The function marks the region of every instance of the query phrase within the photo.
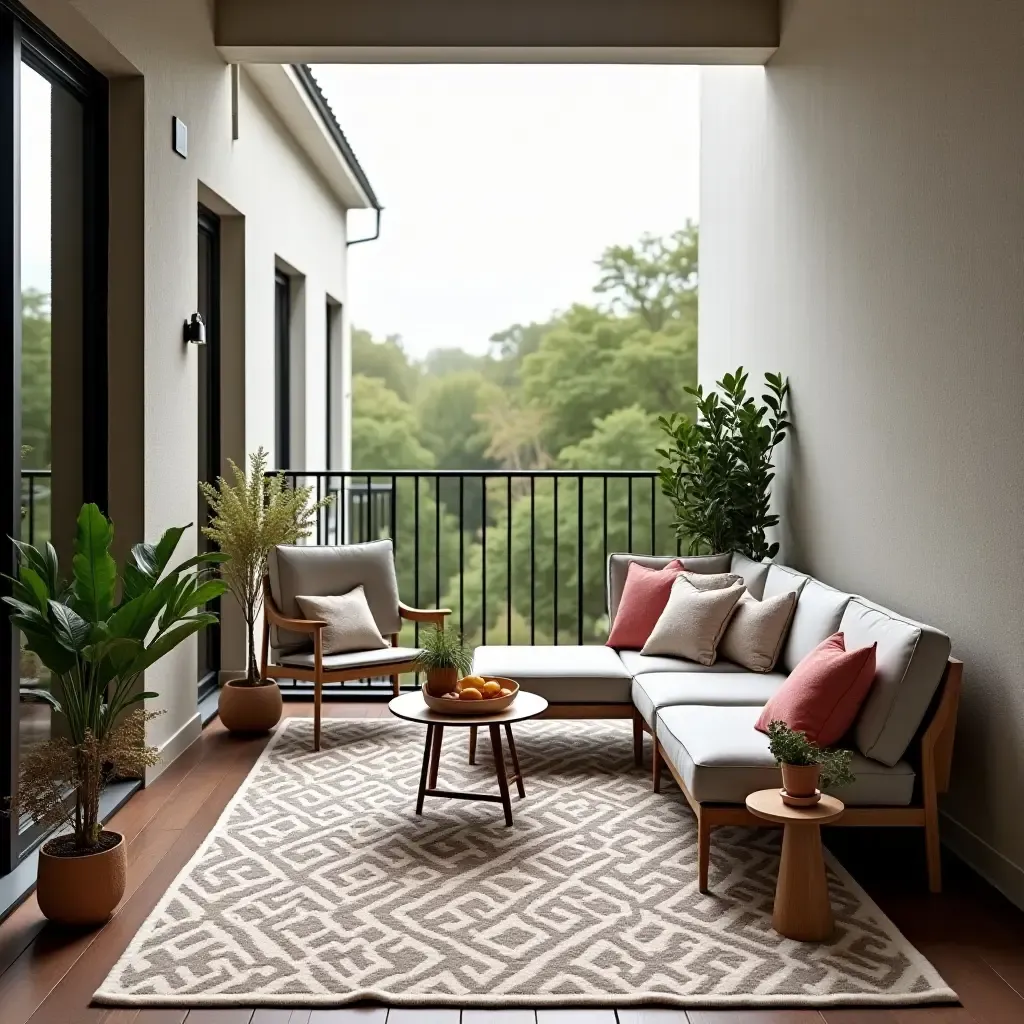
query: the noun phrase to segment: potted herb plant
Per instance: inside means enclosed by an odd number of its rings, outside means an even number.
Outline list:
[[[420,639],[421,652],[417,660],[418,668],[426,673],[426,688],[430,695],[440,697],[456,689],[458,680],[470,672],[472,661],[472,651],[465,643],[461,633],[453,626],[434,626],[425,629]]]
[[[804,732],[792,729],[781,720],[769,722],[768,731],[770,752],[781,768],[783,784],[782,798],[784,802],[793,806],[806,806],[815,804],[820,800],[821,790],[850,784],[856,779],[851,770],[852,752],[844,749],[824,749],[808,739]]]
[[[223,557],[212,552],[167,568],[186,526],[167,530],[156,545],[135,544],[120,575],[110,552],[114,527],[95,504],[83,505],[78,518],[70,584],[62,579],[54,546],[37,547],[17,541],[18,569],[5,602],[12,607],[11,624],[21,631],[26,646],[50,672],[56,687],[22,689],[21,698],[45,702],[65,721],[66,735],[55,736],[24,753],[18,790],[10,813],[27,814],[44,829],[70,826],[70,831],[50,839],[40,851],[36,894],[41,911],[50,920],[70,925],[97,925],[108,919],[124,893],[127,861],[123,836],[103,828],[99,814],[99,796],[110,777],[139,775],[158,760],[156,749],[145,745],[145,723],[154,716],[137,705],[158,694],[140,691],[142,673],[189,637],[217,620],[203,607],[226,589],[222,581],[210,578],[207,566]]]
[[[311,504],[312,487],[287,487],[283,474],[267,476],[267,452],[261,447],[249,457],[249,476],[230,459],[233,483],[219,477],[215,486],[200,481],[199,487],[209,507],[211,517],[202,532],[215,543],[227,559],[221,566],[221,577],[241,608],[246,628],[246,676],[226,681],[220,692],[218,707],[222,724],[232,732],[255,733],[270,731],[279,721],[283,707],[280,689],[274,680],[261,680],[255,653],[256,626],[263,605],[263,583],[270,551],[279,544],[292,544],[308,536],[316,526],[318,512],[330,503],[330,497]]]

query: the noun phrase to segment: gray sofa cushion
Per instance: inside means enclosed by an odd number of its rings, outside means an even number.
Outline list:
[[[765,583],[771,563],[756,562],[740,552],[733,552],[731,556],[730,572],[741,576],[748,593],[759,601],[763,599]]]
[[[324,656],[323,665],[327,671],[366,667],[368,676],[387,674],[387,665],[413,660],[420,654],[420,650],[415,648],[389,647],[381,649]],[[276,660],[279,665],[305,668],[312,670],[314,666],[314,654],[306,652],[293,652],[280,655]]]
[[[768,737],[753,728],[761,709],[757,707],[672,706],[661,709],[657,716],[657,736],[665,752],[692,796],[701,803],[742,804],[750,792],[780,785],[780,773],[768,749]],[[855,752],[851,766],[857,780],[852,784],[833,791],[849,806],[906,806],[912,801],[914,786],[914,771],[908,763],[901,761],[889,767]]]
[[[951,649],[950,638],[941,632],[856,596],[847,606],[839,626],[844,633],[847,650],[877,643],[875,681],[862,708],[855,727],[855,744],[863,754],[889,765],[895,764],[905,753],[920,725],[942,678]]]
[[[656,556],[619,553],[613,553],[608,556],[607,569],[607,583],[609,622],[614,622],[630,563],[635,562],[648,568],[659,570],[669,563],[675,560],[676,556]],[[729,571],[731,559],[729,554],[703,556],[678,556],[687,571],[699,573],[721,573]]]
[[[536,693],[553,703],[630,703],[631,676],[613,649],[602,646],[482,646],[475,649],[473,671],[477,674],[506,676],[517,681],[524,690]]]
[[[647,673],[674,672],[699,672],[703,673],[730,672],[739,672],[743,671],[740,667],[724,659],[716,659],[715,663],[709,666],[699,664],[685,659],[668,656],[659,656],[643,655],[638,651],[620,650],[618,654],[627,671],[632,675]]]
[[[632,686],[632,701],[648,725],[653,725],[655,712],[662,708],[677,705],[717,705],[763,706],[774,694],[787,677],[781,673],[756,673],[739,670],[734,665],[731,672],[662,672],[645,674],[635,677]]]
[[[840,621],[852,595],[834,589],[812,578],[808,578],[799,592],[797,604],[782,654],[782,664],[787,671],[792,671],[800,661],[824,640],[838,631]]]
[[[789,592],[795,592],[799,596],[809,577],[790,568],[776,563],[771,563],[766,576],[762,599]]]
[[[400,632],[402,624],[399,612],[399,597],[391,539],[338,547],[291,545],[280,545],[271,550],[267,561],[272,598],[284,616],[298,619],[303,617],[296,599],[298,595],[314,597],[345,594],[361,584],[378,630],[386,637]],[[311,648],[311,636],[273,627],[270,640],[272,648],[288,650]]]

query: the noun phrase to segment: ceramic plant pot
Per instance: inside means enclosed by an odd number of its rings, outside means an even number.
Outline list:
[[[282,716],[283,704],[280,690],[276,682],[266,682],[256,686],[247,686],[244,680],[228,680],[221,689],[218,704],[219,717],[223,725],[231,732],[249,734],[266,733],[276,726]]]
[[[783,763],[781,767],[783,784],[782,798],[785,803],[791,806],[812,806],[820,801],[821,794],[818,786],[820,774],[820,765],[794,765]]]
[[[57,853],[67,846],[68,836],[62,836],[51,840],[40,849],[37,876],[37,899],[41,911],[46,918],[58,924],[77,927],[101,925],[109,919],[125,893],[127,868],[126,845],[121,834],[104,831],[100,840],[114,844],[97,852],[76,856]]]
[[[447,668],[433,668],[428,670],[426,674],[426,687],[429,694],[436,697],[441,697],[445,694],[456,689],[459,677],[458,670],[454,667]]]

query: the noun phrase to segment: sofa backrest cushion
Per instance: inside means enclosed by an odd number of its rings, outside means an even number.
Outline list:
[[[766,577],[762,595],[763,599],[786,593],[796,593],[798,597],[809,577],[790,568],[776,563],[770,563]]]
[[[730,572],[740,576],[743,580],[748,595],[759,601],[763,599],[765,583],[770,567],[770,563],[754,561],[744,554],[739,552],[733,552],[731,556]]]
[[[607,583],[609,622],[614,622],[630,563],[636,562],[645,567],[659,570],[676,560],[676,556],[656,556],[625,553],[613,553],[608,556],[607,569]],[[700,573],[724,573],[730,570],[731,554],[726,554],[703,556],[679,556],[686,571]]]
[[[666,605],[676,578],[683,570],[681,562],[677,559],[673,559],[661,569],[651,569],[635,561],[629,563],[626,579],[611,626],[606,645],[616,649],[630,649],[639,650],[644,646]]]
[[[813,578],[808,578],[801,590],[782,654],[782,666],[790,672],[821,643],[839,630],[842,616],[853,595],[833,589]],[[852,644],[850,648],[867,645]]]
[[[383,637],[400,632],[402,624],[399,612],[399,598],[392,543],[388,540],[334,547],[314,545],[280,545],[271,550],[268,561],[271,596],[284,617],[299,619],[304,617],[296,599],[298,595],[315,597],[343,595],[361,585],[377,627]],[[311,635],[275,628],[271,629],[271,646],[277,650],[292,650],[311,646]]]
[[[840,623],[849,649],[877,644],[877,659],[875,680],[856,723],[854,736],[857,748],[865,755],[890,766],[895,765],[903,756],[917,732],[942,679],[951,650],[950,638],[939,630],[908,618],[860,597],[854,597],[847,605]]]

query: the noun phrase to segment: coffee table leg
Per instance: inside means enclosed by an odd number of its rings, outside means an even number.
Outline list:
[[[505,817],[506,826],[513,826],[513,821],[507,775],[502,752],[500,724],[490,724],[489,729],[490,738],[497,776],[498,786]]]
[[[469,752],[468,761],[470,765],[475,765],[477,741],[478,726],[472,725],[469,732]]]
[[[505,723],[504,728],[517,787],[518,797],[525,798],[525,793],[523,780],[512,731],[511,724]]]
[[[429,722],[426,729],[423,758],[417,796],[416,813],[418,815],[422,814],[429,765],[432,747],[432,743],[434,726]]]
[[[784,828],[782,851],[773,915],[773,927],[782,935],[800,941],[824,941],[832,935],[834,925],[828,890],[819,826],[808,824],[787,824]]]
[[[443,736],[444,725],[434,724],[431,748],[429,768],[427,782],[427,789],[436,789],[440,754]]]

